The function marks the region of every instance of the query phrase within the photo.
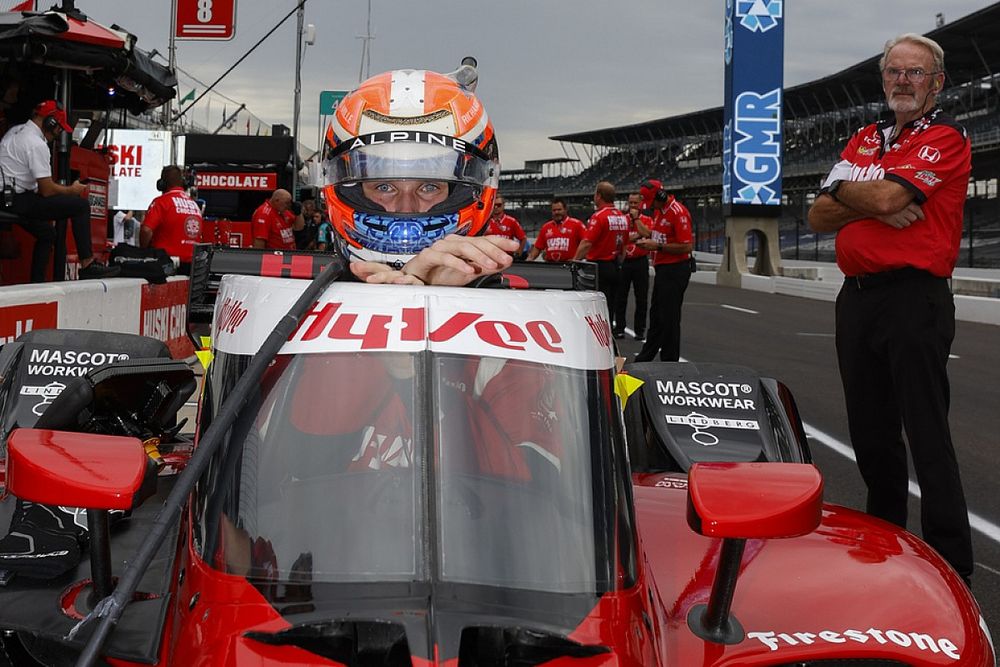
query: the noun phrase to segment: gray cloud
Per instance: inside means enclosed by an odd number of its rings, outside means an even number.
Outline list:
[[[516,169],[524,160],[560,156],[562,150],[548,136],[637,122],[719,105],[723,95],[722,44],[723,0],[687,2],[672,0],[493,0],[372,0],[373,43],[371,73],[405,67],[450,71],[466,55],[475,55],[481,64],[479,92],[498,132],[504,166]],[[940,0],[846,0],[840,3],[803,0],[785,3],[785,82],[788,87],[834,72],[879,52],[885,40],[901,32],[926,32],[934,28],[935,14],[943,9]],[[306,49],[303,70],[301,139],[308,145],[315,144],[319,91],[350,88],[357,84],[367,7],[366,0],[308,0],[305,21],[317,25],[317,44]],[[295,21],[294,16],[218,87],[221,93],[245,103],[254,114],[268,122],[292,125]],[[221,43],[178,42],[178,63],[185,69],[209,84],[295,5],[293,0],[237,0],[237,39]],[[140,47],[167,52],[169,3],[164,0],[77,0],[77,5],[101,23],[117,23],[139,36]],[[949,0],[944,11],[949,22],[993,3],[982,0]]]

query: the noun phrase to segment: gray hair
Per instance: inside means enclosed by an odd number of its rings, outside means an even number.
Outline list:
[[[879,71],[883,70],[890,51],[899,44],[905,42],[909,42],[923,46],[931,52],[933,58],[935,71],[944,72],[944,52],[941,46],[935,41],[922,35],[914,33],[904,33],[886,42],[884,47],[883,54],[879,61]]]

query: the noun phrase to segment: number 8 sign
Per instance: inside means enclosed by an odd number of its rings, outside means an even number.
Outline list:
[[[176,6],[175,35],[176,39],[199,40],[231,40],[235,34],[235,6],[236,0],[175,0]]]

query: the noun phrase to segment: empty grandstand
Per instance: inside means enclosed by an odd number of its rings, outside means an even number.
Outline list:
[[[500,187],[530,236],[548,216],[547,199],[558,194],[569,201],[572,214],[585,217],[596,182],[607,179],[615,183],[620,194],[637,191],[644,178],[659,178],[688,205],[694,218],[697,250],[721,252],[724,224],[721,204],[723,111],[722,106],[631,125],[554,136],[575,159],[566,164],[558,160],[526,162],[525,169],[503,172]],[[814,235],[803,222],[821,182],[853,131],[887,113],[878,70],[879,53],[840,72],[784,90],[784,168],[782,214],[780,222],[782,255],[787,258],[833,261],[833,235]],[[966,127],[973,145],[973,166],[959,266],[1000,267],[1000,200],[996,194],[1000,172],[1000,39],[1000,2],[925,34],[943,46],[946,56],[947,84],[938,101]],[[562,173],[554,173],[551,165],[559,165]]]

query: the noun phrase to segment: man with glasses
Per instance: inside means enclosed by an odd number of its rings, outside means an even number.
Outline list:
[[[517,219],[510,215],[505,213],[505,202],[502,195],[497,194],[494,201],[492,213],[487,226],[486,235],[499,236],[517,241],[519,244],[518,248],[513,254],[515,258],[520,257],[524,249],[526,234]]]
[[[836,341],[852,443],[868,491],[867,512],[905,528],[907,522],[908,482],[907,456],[902,433],[904,428],[921,493],[921,523],[923,538],[946,558],[970,587],[973,561],[968,513],[948,422],[949,386],[946,367],[955,330],[953,298],[948,283],[958,256],[971,160],[970,143],[963,128],[936,105],[945,79],[943,50],[935,41],[909,32],[886,43],[880,65],[884,93],[893,117],[861,128],[850,140],[809,212],[810,227],[817,232],[836,232],[837,261],[846,278],[836,304]]]

